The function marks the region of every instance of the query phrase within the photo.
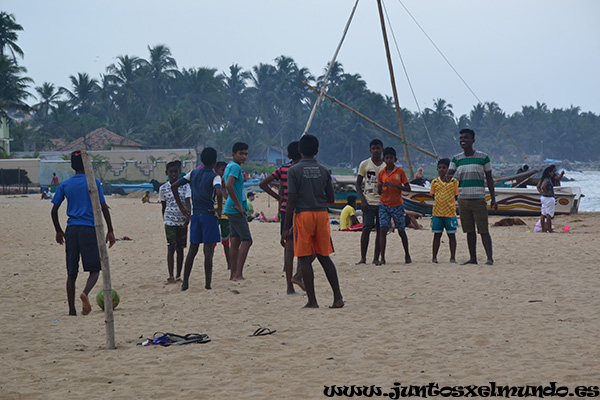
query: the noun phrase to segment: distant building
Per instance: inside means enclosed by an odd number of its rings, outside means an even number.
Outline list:
[[[57,146],[51,150],[58,151],[62,151],[89,150],[93,151],[108,150],[129,150],[140,149],[144,146],[136,142],[103,128],[99,128],[91,132],[86,135],[75,140],[70,143],[62,145],[58,139],[52,143]]]
[[[4,116],[0,116],[0,147],[2,151],[1,157],[4,154],[10,154],[10,141],[13,141],[10,137],[8,119]]]
[[[250,161],[260,163],[271,165],[279,166],[283,164],[288,161],[287,156],[287,151],[275,146],[265,147],[260,153],[251,157]]]

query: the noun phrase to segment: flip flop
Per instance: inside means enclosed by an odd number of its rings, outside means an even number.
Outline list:
[[[211,341],[208,336],[209,335],[204,334],[192,333],[184,335],[184,336],[171,333],[155,332],[152,339],[147,339],[153,344],[161,345],[167,347],[171,345],[183,345],[193,343],[207,343]]]
[[[187,334],[181,338],[185,340],[177,341],[173,344],[178,345],[183,345],[193,343],[198,343],[202,344],[207,343],[211,341],[211,339],[209,339],[208,335],[204,334],[190,333],[192,334]],[[171,334],[166,334],[169,335]]]
[[[270,330],[269,328],[265,328],[261,327],[262,328],[258,328],[253,334],[249,335],[250,337],[255,336],[263,336],[270,335],[276,332],[276,330]]]

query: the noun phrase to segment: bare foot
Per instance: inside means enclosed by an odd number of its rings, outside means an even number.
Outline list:
[[[181,291],[186,291],[189,287],[189,283],[185,281],[183,281],[181,287]]]
[[[477,264],[477,260],[469,260],[465,262],[460,265],[474,264]]]
[[[433,258],[432,261],[432,263],[438,263],[438,260],[435,258]]]
[[[450,263],[457,263],[457,261],[456,260],[452,258],[451,260],[450,258]]]
[[[316,303],[308,303],[302,308],[319,308],[318,304]]]
[[[175,280],[177,281],[181,281],[181,276],[176,276]]]
[[[343,300],[341,299],[334,301],[333,305],[328,308],[332,308],[330,309],[338,308],[343,308],[345,304]]]
[[[84,315],[88,315],[91,311],[91,305],[89,301],[88,297],[85,293],[81,293],[80,298],[83,304],[82,310],[82,314]]]
[[[366,264],[366,260],[365,259],[361,259],[354,265]]]
[[[372,262],[372,264],[379,265],[377,264],[381,261],[377,258],[374,258]],[[385,264],[385,259],[384,262]]]
[[[377,260],[377,261],[373,263],[378,266],[383,265],[387,264],[386,263],[385,259],[380,259],[382,260]]]
[[[305,285],[304,284],[302,278],[300,278],[292,277],[291,280],[292,283],[299,286],[303,291],[306,291]]]
[[[412,259],[411,259],[410,255],[406,255],[405,258],[405,264],[409,264],[412,263]]]
[[[493,259],[489,259],[486,261],[486,265],[493,265],[494,263]]]
[[[175,283],[175,278],[171,277],[170,276],[167,280],[167,284],[170,284]]]

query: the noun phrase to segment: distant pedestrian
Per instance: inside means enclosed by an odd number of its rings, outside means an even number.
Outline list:
[[[51,190],[52,192],[56,192],[56,190],[59,184],[59,182],[58,178],[54,172],[53,175],[51,182]]]

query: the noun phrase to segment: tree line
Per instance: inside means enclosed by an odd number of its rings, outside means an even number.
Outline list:
[[[252,153],[271,145],[283,148],[301,135],[317,95],[301,82],[320,87],[325,76],[315,76],[306,68],[302,68],[290,57],[282,55],[269,63],[261,63],[247,70],[234,63],[224,73],[208,67],[180,68],[167,45],[148,46],[147,58],[121,54],[98,78],[82,72],[71,75],[69,87],[58,87],[49,81],[36,86],[19,62],[24,53],[16,44],[20,27],[12,15],[2,11],[0,18],[0,111],[3,115],[18,112],[32,116],[23,122],[11,125],[11,135],[16,139],[11,146],[13,151],[23,150],[26,144],[35,143],[40,149],[53,137],[71,141],[101,126],[145,145],[170,148],[212,146],[225,155],[229,155],[231,144],[237,141],[248,142]],[[465,126],[476,130],[478,148],[488,152],[495,162],[522,162],[521,153],[553,158],[585,161],[596,160],[600,149],[600,117],[591,112],[582,112],[579,107],[550,110],[542,101],[512,114],[505,113],[495,102],[477,103],[467,115],[454,115],[452,104],[440,98],[420,113],[402,108],[401,113],[408,141],[442,156],[448,156],[460,151],[456,133]],[[316,113],[310,132],[320,138],[320,160],[332,166],[341,163],[355,165],[364,158],[370,140],[377,137],[400,152],[401,143],[360,118],[325,99]],[[342,63],[336,62],[327,83],[327,93],[393,131],[398,131],[393,99],[370,90],[360,75],[345,73]],[[429,156],[411,152],[413,163],[428,163],[433,161]],[[31,108],[25,101],[31,96],[37,100]]]

